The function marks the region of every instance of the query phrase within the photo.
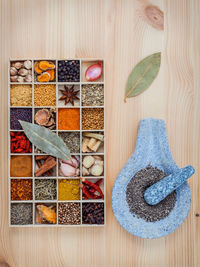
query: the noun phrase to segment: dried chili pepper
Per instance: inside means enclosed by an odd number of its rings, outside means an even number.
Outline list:
[[[10,145],[11,153],[32,153],[32,145],[29,140],[26,136],[24,132],[10,132],[10,140],[11,144]]]
[[[87,186],[85,184],[82,189],[84,195],[89,199],[100,199],[101,197],[97,195],[96,195],[88,190]]]
[[[98,186],[100,186],[101,182],[102,184],[103,178],[101,178],[94,183]],[[89,190],[90,192],[95,193],[96,190],[95,189],[91,187]]]
[[[104,199],[104,195],[102,191],[99,186],[83,178],[81,179],[83,183],[93,188],[99,193],[102,198],[103,199]]]

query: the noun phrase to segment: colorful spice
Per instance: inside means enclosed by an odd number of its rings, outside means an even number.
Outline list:
[[[45,85],[41,84],[39,85],[35,85],[34,88],[34,105],[37,106],[45,106],[49,107],[52,106],[56,106],[56,86],[52,84]]]
[[[25,156],[17,155],[15,156],[11,156],[10,163],[10,176],[13,177],[32,177],[32,156]]]
[[[99,197],[92,192],[88,190],[90,189],[88,188],[93,188],[94,190],[98,192],[101,198],[104,199],[104,195],[101,189],[98,185],[98,184],[93,183],[88,180],[87,180],[83,178],[81,179],[83,184],[88,186],[89,187],[83,186],[83,192],[87,198],[91,198],[95,197],[93,198]]]
[[[56,128],[56,109],[54,108],[46,108],[44,109],[35,109],[35,113],[34,120],[36,124],[43,126],[51,130],[57,129]]]
[[[80,133],[78,132],[60,132],[59,131],[58,136],[61,137],[69,149],[70,151],[70,153],[80,153]]]
[[[80,203],[59,203],[58,206],[58,223],[60,224],[73,225],[77,225],[81,223],[80,207]]]
[[[80,61],[78,60],[60,60],[62,61],[58,61],[58,82],[79,82],[80,80]]]
[[[82,223],[85,224],[104,224],[104,203],[82,203]]]
[[[32,179],[11,179],[11,200],[32,200]]]
[[[87,69],[85,73],[85,77],[87,81],[94,81],[98,80],[101,76],[103,71],[102,64],[103,63],[99,62],[95,64],[93,64],[87,68]]]
[[[56,204],[36,204],[36,224],[52,224],[56,224],[57,217],[56,214]]]
[[[28,61],[19,61],[17,62],[15,61],[11,63],[10,72],[10,81],[13,82],[21,82],[19,83],[28,82],[32,82],[32,61],[30,60],[26,60]]]
[[[24,225],[33,224],[33,208],[31,203],[11,203],[11,225]]]
[[[30,85],[11,85],[10,90],[10,105],[13,106],[32,106],[32,86]]]
[[[79,92],[79,90],[75,91],[74,89],[74,85],[73,85],[70,87],[69,87],[65,85],[64,86],[64,90],[60,90],[62,89],[58,90],[62,93],[62,95],[59,99],[60,101],[64,101],[65,105],[72,103],[70,104],[73,106],[74,106],[74,102],[75,100],[79,100],[79,97],[77,95]]]
[[[55,61],[51,62],[52,61],[36,61],[34,64],[35,77],[35,81],[38,82],[51,82],[55,81]]]
[[[82,85],[82,105],[85,106],[103,106],[104,104],[104,86],[100,84],[86,84]]]
[[[80,179],[60,179],[58,185],[58,200],[80,200]]]
[[[68,108],[70,109],[64,108],[59,108],[58,111],[58,129],[61,130],[79,130],[80,128],[80,109],[78,108]]]
[[[32,153],[32,145],[29,140],[26,136],[24,132],[10,132],[10,149],[11,153]]]
[[[104,128],[104,109],[102,108],[86,108],[82,109],[82,129],[84,130],[88,130],[99,129],[99,130]]]
[[[32,109],[30,108],[11,108],[10,111],[10,128],[13,130],[20,130],[22,129],[21,125],[18,120],[26,121],[31,123],[32,121]]]
[[[36,177],[43,176],[56,176],[56,167],[55,167],[57,163],[55,158],[51,156],[45,155],[38,155],[36,156],[35,157],[36,166],[35,175]]]
[[[57,196],[56,184],[56,180],[54,179],[36,179],[35,182],[35,199],[38,200],[56,200]]]

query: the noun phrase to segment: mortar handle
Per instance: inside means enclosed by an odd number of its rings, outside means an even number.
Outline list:
[[[145,190],[144,197],[146,201],[149,205],[155,205],[157,204],[165,198],[176,189],[184,183],[187,179],[193,175],[195,171],[193,167],[189,165],[185,167],[176,172],[165,177],[161,180],[154,184]]]

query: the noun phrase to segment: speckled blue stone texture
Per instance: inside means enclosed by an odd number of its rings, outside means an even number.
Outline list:
[[[191,202],[191,192],[187,182],[184,183],[176,189],[176,202],[173,209],[166,218],[155,222],[148,222],[138,217],[130,212],[126,198],[126,190],[127,186],[130,181],[138,171],[150,165],[161,170],[168,175],[176,173],[180,170],[174,161],[169,148],[168,140],[164,120],[149,118],[140,121],[138,135],[135,150],[117,177],[114,184],[112,192],[112,207],[114,214],[120,225],[133,235],[143,238],[149,238],[149,239],[162,237],[168,235],[179,227],[183,222],[189,213]]]

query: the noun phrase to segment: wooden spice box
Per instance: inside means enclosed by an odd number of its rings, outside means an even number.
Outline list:
[[[41,226],[75,227],[80,226],[104,226],[106,219],[106,207],[105,203],[106,199],[106,160],[105,153],[106,149],[105,128],[105,67],[103,59],[10,59],[8,66],[8,111],[9,133],[8,144],[9,162],[8,166],[9,180],[9,226],[14,227],[19,227],[30,226],[34,227]],[[17,128],[17,119],[21,119],[26,118],[29,122],[36,123],[34,119],[37,111],[47,109],[54,118],[55,125],[51,125],[50,129],[60,136],[68,132],[67,137],[76,133],[76,137],[79,143],[71,155],[79,158],[79,175],[67,177],[60,173],[60,160],[56,158],[56,165],[47,177],[47,171],[44,176],[36,177],[35,172],[38,168],[38,162],[36,157],[45,154],[32,145],[32,152],[30,147],[25,153],[15,152],[11,151],[11,139],[15,137],[17,133],[23,136],[23,130]],[[62,184],[63,179],[72,180],[80,179],[82,177],[92,182],[96,182],[100,178],[104,178],[100,187],[104,195],[104,199],[84,199],[82,190],[80,189],[80,200],[59,200],[59,190],[65,190],[58,187]],[[80,203],[74,206],[79,207],[80,204],[80,215],[75,224],[68,222],[70,224],[65,224],[59,223],[59,211],[60,203]],[[94,223],[92,224],[84,223],[83,209],[87,203],[102,203],[103,211],[104,220],[102,224]],[[83,173],[83,163],[84,157],[89,155],[98,156],[103,160],[103,173],[99,176],[95,176]],[[46,82],[38,82],[38,76],[34,71],[36,62],[46,61],[55,63],[55,71],[52,81]],[[88,152],[82,152],[82,146],[84,135],[87,133],[99,133],[105,136],[97,152],[92,151]],[[44,204],[48,207],[54,205],[56,213],[56,223],[36,223],[37,207],[38,204]],[[35,193],[37,192],[36,183],[39,189],[39,180],[52,180],[51,184],[56,188],[56,194],[54,190],[54,199],[50,200],[37,200]],[[75,72],[74,81],[62,81],[63,77],[59,71],[62,67],[60,63],[62,61],[70,62],[75,61],[79,67],[79,75]],[[74,85],[74,89],[80,91],[77,95],[81,100],[74,100],[74,107],[70,104],[65,105],[64,101],[58,100],[62,95],[60,90],[64,90],[64,85],[70,87]],[[103,73],[98,80],[91,82],[86,81],[85,76],[85,70],[91,65],[100,61],[103,68]],[[19,62],[23,63],[25,61],[31,61],[31,68],[26,74],[27,78],[25,82],[22,70],[22,77],[16,77],[10,74],[12,66]],[[88,121],[92,120],[91,125],[96,125],[93,123],[94,113],[99,117],[102,124],[99,129],[89,129]],[[18,191],[17,196],[26,194],[29,199],[32,191],[32,199],[25,200],[15,199],[16,195],[13,189],[15,185],[23,186],[23,190],[16,187]],[[73,118],[75,112],[81,115],[75,126],[71,122],[67,127],[63,122],[67,118]],[[13,222],[15,213],[20,215],[21,210],[25,211],[25,216],[29,217],[25,223],[20,218],[17,224]],[[97,106],[99,99],[95,98],[98,93],[98,89],[101,93],[101,104]],[[18,105],[17,102],[22,103],[27,96],[27,105]],[[15,85],[27,85],[31,88],[25,89]],[[94,93],[94,101],[86,98]],[[22,166],[17,166],[15,162],[21,162]],[[82,96],[83,91],[88,93]],[[78,75],[81,80],[76,80]],[[47,87],[40,88],[43,84]],[[50,103],[50,105],[43,105],[46,103]],[[17,94],[17,101],[14,94]],[[23,92],[20,96],[18,92]],[[89,92],[90,88],[94,91]],[[25,206],[21,205],[16,204],[25,204]],[[46,92],[46,96],[42,92]],[[99,90],[98,86],[102,87]],[[12,138],[12,132],[14,133]]]

